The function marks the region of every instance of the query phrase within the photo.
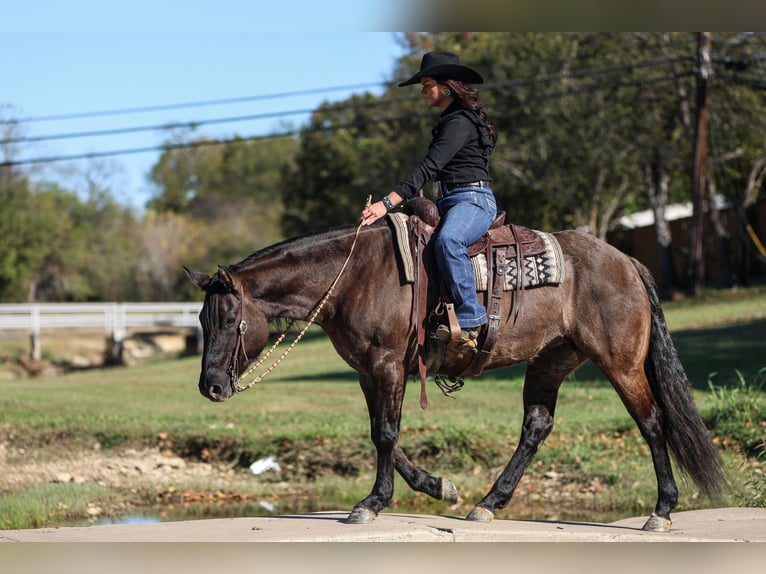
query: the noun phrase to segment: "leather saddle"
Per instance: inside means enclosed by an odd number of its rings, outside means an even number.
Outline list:
[[[428,247],[429,242],[440,221],[438,210],[434,202],[424,197],[417,197],[403,203],[401,207],[404,213],[408,215],[410,246],[413,258],[415,301],[412,310],[412,321],[416,327],[418,346],[418,368],[421,381],[421,407],[426,409],[427,403],[425,392],[426,364],[426,336],[428,329],[428,314],[440,316],[450,327],[451,337],[446,347],[452,348],[460,337],[460,327],[454,314],[454,310],[440,279]],[[523,258],[545,252],[545,243],[533,229],[511,224],[505,224],[505,212],[500,212],[486,234],[467,249],[470,257],[484,252],[487,264],[487,287],[485,293],[488,323],[480,337],[477,351],[460,377],[478,375],[483,369],[494,347],[500,324],[500,311],[508,257],[517,260],[516,273],[523,274]],[[515,298],[514,321],[522,308],[524,284],[523,277],[518,277],[516,283],[518,292]],[[439,299],[433,309],[429,309],[429,294],[437,292],[438,296],[430,296],[431,301]]]

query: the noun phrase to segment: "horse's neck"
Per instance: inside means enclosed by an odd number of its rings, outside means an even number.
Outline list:
[[[259,305],[271,320],[278,317],[304,319],[314,309],[327,292],[341,268],[350,250],[354,237],[354,230],[349,231],[339,230],[308,236],[285,242],[254,256],[244,262],[239,270],[246,291]]]

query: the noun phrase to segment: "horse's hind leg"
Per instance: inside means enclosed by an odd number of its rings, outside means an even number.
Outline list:
[[[438,500],[443,500],[451,504],[457,503],[459,499],[457,489],[452,481],[440,477],[436,477],[411,463],[398,446],[394,449],[395,461],[395,468],[411,488],[416,491],[425,493]]]
[[[602,367],[606,373],[649,447],[656,476],[658,489],[658,497],[655,509],[643,527],[644,530],[659,531],[668,531],[671,526],[670,512],[678,505],[678,490],[672,471],[663,425],[663,415],[654,400],[643,368],[631,374],[617,375],[613,376]]]
[[[524,472],[536,453],[540,445],[552,430],[558,391],[563,379],[584,360],[574,348],[562,344],[562,346],[544,351],[528,364],[525,378],[524,393],[524,417],[520,441],[510,461],[496,481],[487,495],[477,504],[467,516],[467,520],[487,522],[493,519],[496,510],[507,506]]]

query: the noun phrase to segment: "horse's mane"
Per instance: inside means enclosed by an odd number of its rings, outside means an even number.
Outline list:
[[[347,235],[349,230],[353,229],[357,226],[344,226],[320,230],[289,238],[263,248],[251,254],[239,262],[229,266],[229,269],[234,272],[244,269],[259,260],[270,255],[275,252],[287,250],[298,251],[307,246],[312,246],[316,245],[318,237],[324,240],[332,239],[339,236]]]
[[[336,239],[353,238],[356,226],[344,226],[312,232],[289,238],[263,248],[251,254],[241,261],[228,267],[229,271],[236,273],[244,270],[275,253],[288,251],[300,254],[303,250],[316,249],[317,244],[324,244],[333,243]],[[270,325],[280,332],[287,328],[290,320],[283,317],[268,317],[267,319]]]

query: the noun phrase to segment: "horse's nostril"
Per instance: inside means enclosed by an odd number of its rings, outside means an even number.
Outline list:
[[[208,391],[208,395],[212,398],[217,399],[221,397],[222,395],[223,390],[221,386],[219,385],[211,385]]]

